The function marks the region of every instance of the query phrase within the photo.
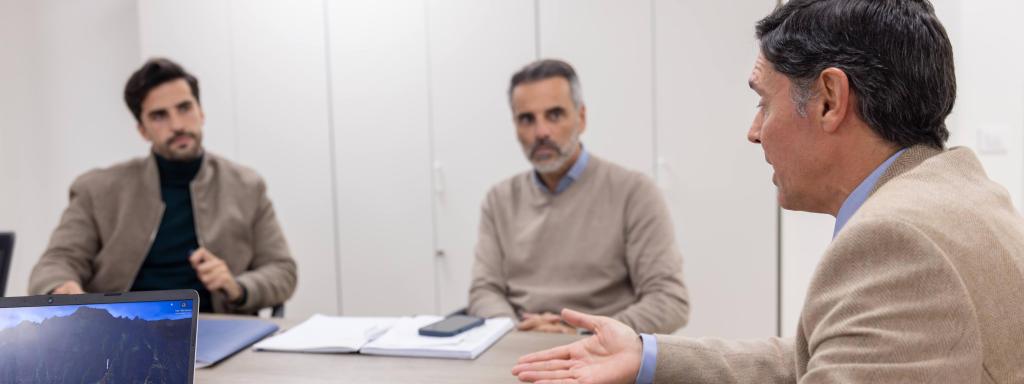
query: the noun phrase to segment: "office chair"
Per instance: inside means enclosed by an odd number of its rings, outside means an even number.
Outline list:
[[[13,251],[15,236],[13,232],[0,232],[0,298],[5,295],[6,288]]]
[[[271,317],[274,318],[283,318],[284,316],[284,303],[282,303],[271,307]]]

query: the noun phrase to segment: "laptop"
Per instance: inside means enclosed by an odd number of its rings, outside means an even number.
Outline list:
[[[148,383],[193,384],[199,297],[193,289],[104,294],[58,295],[0,298],[0,382],[9,383],[33,382]]]
[[[0,297],[4,297],[13,252],[14,240],[14,233],[8,232],[0,232]]]

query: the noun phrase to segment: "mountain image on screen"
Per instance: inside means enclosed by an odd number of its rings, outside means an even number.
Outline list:
[[[191,319],[149,321],[137,318],[114,317],[106,310],[82,306],[69,316],[48,318],[40,323],[25,321],[13,327],[0,331],[0,383],[186,383],[188,379],[190,349]]]

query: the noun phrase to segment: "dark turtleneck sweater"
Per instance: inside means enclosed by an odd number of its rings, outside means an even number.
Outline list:
[[[198,173],[203,160],[202,156],[194,160],[186,161],[173,161],[165,159],[154,153],[159,172],[161,195],[165,208],[157,233],[132,286],[131,291],[141,291],[175,289],[195,289],[200,294],[200,312],[212,312],[211,296],[198,277],[187,258],[199,247],[196,233],[191,196],[189,185]]]

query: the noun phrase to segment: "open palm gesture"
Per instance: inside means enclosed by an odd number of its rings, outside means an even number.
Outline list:
[[[547,384],[578,383],[582,384],[599,383],[633,383],[639,370],[642,357],[642,344],[636,332],[627,325],[607,317],[589,315],[566,309],[561,312],[563,320],[574,326],[592,331],[594,335],[570,344],[526,355],[520,358],[512,372],[520,381]]]

